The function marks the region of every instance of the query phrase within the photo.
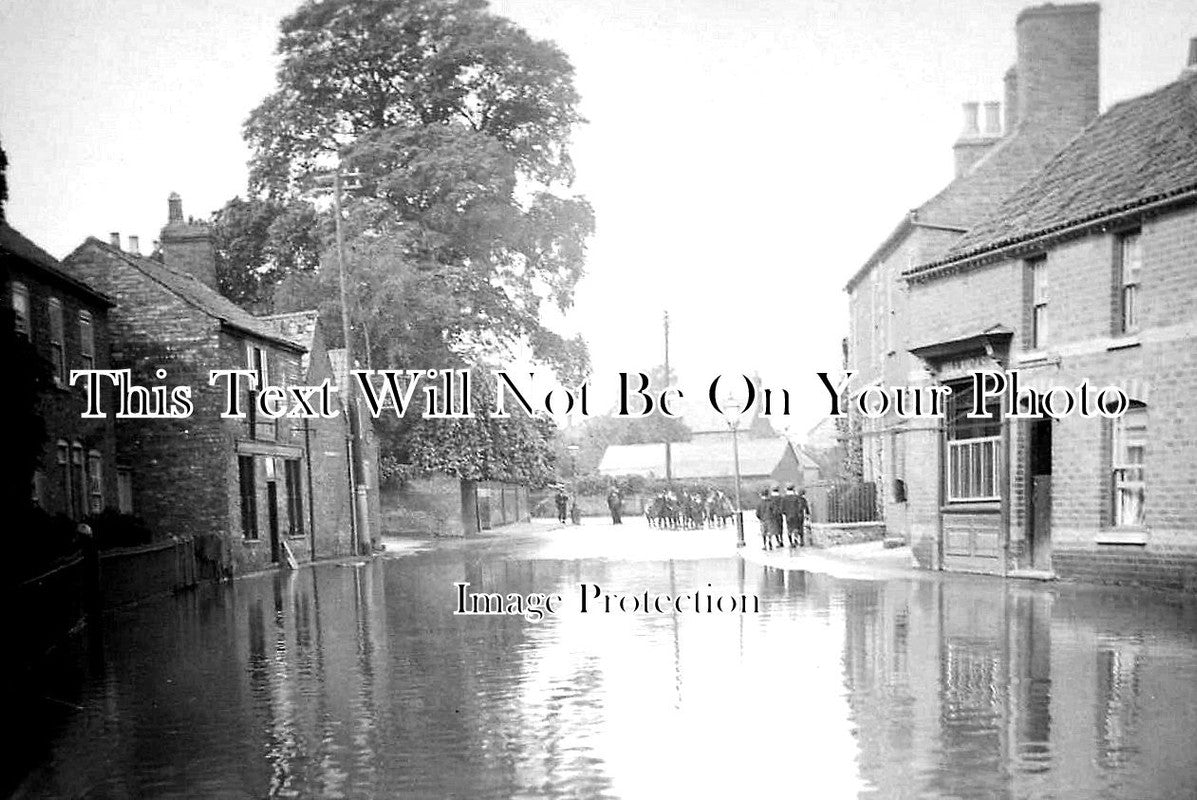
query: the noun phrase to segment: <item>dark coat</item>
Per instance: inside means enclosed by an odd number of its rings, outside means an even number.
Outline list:
[[[801,525],[809,514],[809,506],[804,496],[794,494],[792,495],[785,495],[781,500],[781,506],[782,514],[791,525],[793,527]]]

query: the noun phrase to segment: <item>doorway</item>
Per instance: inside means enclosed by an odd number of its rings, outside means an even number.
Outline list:
[[[1035,569],[1049,570],[1051,561],[1051,501],[1052,479],[1052,422],[1050,418],[1044,417],[1030,421],[1028,470],[1030,478],[1030,488],[1028,510],[1028,539],[1030,566]]]
[[[278,563],[280,559],[279,521],[278,506],[278,492],[276,480],[268,480],[267,485],[267,501],[268,523],[272,563]]]

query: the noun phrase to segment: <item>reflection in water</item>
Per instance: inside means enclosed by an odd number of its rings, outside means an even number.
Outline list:
[[[1030,587],[988,579],[853,580],[753,566],[738,559],[658,561],[545,559],[528,543],[508,550],[455,548],[361,565],[328,566],[244,582],[125,611],[105,630],[104,668],[84,680],[78,698],[84,709],[57,724],[45,763],[38,765],[24,787],[25,797],[207,797],[599,797],[728,796],[766,785],[817,797],[1185,797],[1197,783],[1197,629],[1193,607],[1091,589]],[[453,583],[464,580],[482,592],[557,592],[572,602],[579,581],[617,590],[681,593],[712,584],[719,592],[760,594],[760,615],[562,615],[534,625],[519,617],[453,617]]]

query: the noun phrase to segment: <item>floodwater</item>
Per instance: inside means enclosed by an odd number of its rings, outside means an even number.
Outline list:
[[[18,796],[124,798],[351,797],[355,798],[730,797],[761,790],[811,798],[1183,798],[1197,794],[1197,615],[1191,601],[1127,592],[950,576],[851,579],[768,568],[738,559],[726,532],[687,534],[595,525],[510,539],[499,536],[350,565],[330,565],[250,579],[144,605],[114,615],[105,626],[103,648],[48,692],[43,737]],[[604,593],[759,596],[757,613],[685,613],[579,612],[578,584],[598,584]],[[562,594],[562,608],[538,623],[519,616],[454,616],[456,581],[478,592]]]

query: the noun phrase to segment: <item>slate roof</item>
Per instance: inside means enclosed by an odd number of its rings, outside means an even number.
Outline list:
[[[129,253],[90,236],[79,249],[90,245],[96,247],[111,257],[117,258],[134,267],[188,304],[220,321],[224,325],[298,351],[306,349],[302,343],[279,333],[276,326],[248,312],[190,274],[170,268],[160,262],[150,258]]]
[[[699,440],[672,444],[672,473],[676,480],[733,476],[735,471],[731,444],[725,441],[707,442]],[[607,446],[599,466],[600,473],[610,475],[638,475],[658,477],[665,477],[665,445],[661,443]],[[741,439],[739,443],[740,472],[743,478],[767,476],[772,474],[792,446],[784,437],[767,439]]]
[[[89,297],[94,301],[102,305],[111,307],[114,303],[111,298],[86,284],[64,271],[60,262],[15,229],[6,223],[0,222],[0,250],[18,258],[27,264],[35,268],[51,281],[71,288],[75,291]]]
[[[943,259],[912,269],[907,275],[921,275],[943,265],[964,260],[1080,224],[1112,217],[1153,203],[1197,192],[1197,72],[1153,92],[1115,105],[1082,132],[988,216],[955,243]]]

